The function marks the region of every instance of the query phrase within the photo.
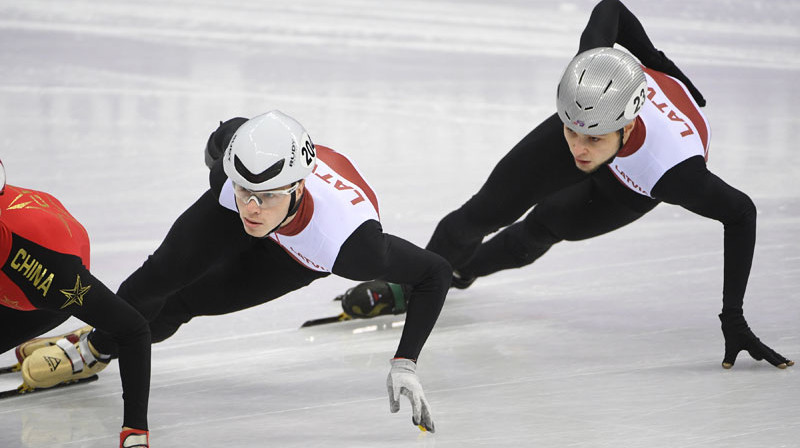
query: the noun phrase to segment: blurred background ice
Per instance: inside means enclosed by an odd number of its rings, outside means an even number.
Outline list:
[[[38,1],[0,2],[0,152],[10,183],[54,193],[87,228],[92,238],[92,271],[114,290],[157,246],[176,217],[208,187],[202,153],[207,138],[221,120],[279,109],[303,122],[315,142],[352,156],[380,196],[384,229],[424,246],[437,221],[476,192],[498,159],[554,109],[556,83],[574,52],[594,1],[487,0],[435,1],[300,0],[296,1]],[[781,371],[743,355],[732,371],[720,369],[723,341],[716,315],[721,306],[722,226],[665,204],[630,227],[586,242],[559,244],[533,266],[481,279],[469,290],[451,292],[438,324],[421,355],[418,371],[434,411],[437,434],[422,434],[411,425],[407,401],[398,415],[389,414],[384,382],[401,330],[402,315],[298,330],[304,320],[338,313],[332,298],[354,283],[330,277],[267,305],[228,316],[195,319],[167,342],[154,346],[150,420],[152,447],[226,446],[235,447],[797,447],[800,393],[795,368]],[[797,147],[800,58],[800,1],[660,1],[630,0],[625,3],[642,20],[654,43],[680,65],[709,100],[705,111],[712,125],[710,169],[752,197],[759,209],[758,243],[744,311],[760,338],[792,360],[800,355],[797,321],[800,316],[800,187],[800,152]],[[114,447],[123,409],[116,363],[95,384],[0,401],[0,447]],[[18,385],[18,376],[0,377],[4,389]],[[71,320],[58,331],[79,325]]]

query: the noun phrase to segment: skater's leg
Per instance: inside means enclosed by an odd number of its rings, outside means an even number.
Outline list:
[[[584,173],[577,169],[563,135],[563,126],[557,115],[552,115],[533,130],[510,151],[495,167],[486,182],[476,194],[458,209],[445,216],[437,226],[426,248],[444,257],[456,270],[467,263],[485,236],[515,221],[533,206],[549,195],[586,177]]]
[[[657,201],[641,197],[630,196],[636,194],[623,191],[610,191],[599,186],[595,179],[591,178],[563,190],[549,197],[538,205],[521,221],[505,229],[479,247],[474,258],[459,273],[470,278],[488,275],[497,271],[521,267],[532,263],[541,256],[554,244],[562,240],[575,241],[582,240],[601,235],[620,228],[638,219],[657,205]]]
[[[246,249],[250,239],[244,232],[237,214],[220,206],[210,189],[202,196],[178,218],[157,250],[146,260],[144,264],[126,279],[119,288],[118,295],[131,304],[149,321],[156,318],[168,297],[196,281],[210,270]],[[94,331],[90,338],[94,346],[102,353],[113,355],[118,351],[112,338],[103,331]]]
[[[69,314],[54,312],[46,310],[22,311],[0,306],[0,328],[2,328],[2,339],[0,339],[0,353],[4,353],[31,339],[39,336],[57,327],[69,318]]]
[[[181,325],[198,316],[222,315],[259,305],[301,288],[329,274],[307,269],[294,260],[281,248],[270,240],[252,240],[250,248],[226,263],[218,265],[197,281],[170,296],[157,317],[150,324],[154,342],[160,342],[174,334]]]

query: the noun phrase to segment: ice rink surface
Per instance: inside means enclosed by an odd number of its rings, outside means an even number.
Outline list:
[[[92,238],[92,272],[114,289],[156,248],[174,219],[208,187],[202,151],[219,120],[279,109],[303,122],[314,141],[352,156],[380,196],[384,229],[424,246],[439,219],[474,194],[502,155],[555,108],[555,86],[576,47],[594,1],[487,0],[413,1],[324,0],[223,2],[204,0],[68,2],[26,0],[0,3],[0,154],[12,184],[53,192],[87,228]],[[154,346],[150,417],[152,447],[648,447],[800,447],[800,387],[797,366],[782,371],[742,354],[732,371],[722,370],[723,340],[718,321],[722,282],[722,226],[673,206],[663,205],[621,231],[587,241],[560,243],[532,266],[481,279],[466,291],[451,291],[436,327],[421,355],[418,372],[434,412],[437,434],[420,433],[410,422],[410,406],[404,400],[400,414],[390,415],[384,382],[401,330],[402,315],[300,330],[303,321],[340,312],[332,298],[355,282],[329,277],[271,303],[228,316],[195,319],[167,341]],[[798,82],[800,72],[800,1],[660,1],[630,0],[626,3],[641,19],[655,44],[681,66],[709,100],[705,111],[713,127],[709,169],[751,196],[759,209],[757,245],[744,311],[757,336],[790,359],[800,359],[800,185]],[[0,401],[0,447],[115,447],[123,409],[117,366],[113,363],[94,384]],[[19,376],[4,376],[3,389],[18,385]]]

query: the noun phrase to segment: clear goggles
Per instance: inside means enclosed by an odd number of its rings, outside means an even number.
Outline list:
[[[284,197],[290,195],[297,190],[300,182],[296,182],[288,188],[281,190],[253,191],[245,188],[235,183],[233,185],[234,194],[237,200],[245,207],[251,201],[255,201],[256,205],[261,209],[267,209],[279,205]]]

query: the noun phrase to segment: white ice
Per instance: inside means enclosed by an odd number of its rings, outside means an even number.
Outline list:
[[[82,1],[7,0],[0,3],[0,154],[12,184],[53,192],[87,228],[92,238],[92,271],[113,289],[156,248],[174,219],[208,187],[202,150],[217,121],[279,108],[305,124],[315,141],[352,156],[380,195],[384,228],[423,246],[438,220],[475,193],[499,158],[554,109],[556,83],[575,49],[593,1],[491,0],[408,1],[324,0],[224,2],[206,0]],[[389,413],[384,380],[401,331],[402,315],[300,330],[302,321],[339,312],[331,298],[355,283],[330,277],[272,303],[227,316],[195,319],[167,341],[154,346],[149,420],[153,447],[743,447],[800,447],[800,389],[797,368],[780,370],[742,354],[732,370],[722,370],[723,340],[716,315],[722,304],[722,226],[673,206],[663,205],[627,228],[589,241],[559,244],[533,266],[486,277],[466,291],[452,291],[419,361],[419,373],[434,412],[437,433],[421,433],[412,425],[407,401],[397,415]],[[681,66],[706,96],[713,131],[710,169],[751,196],[759,208],[758,241],[744,308],[756,334],[790,359],[799,359],[800,275],[800,153],[799,149],[800,1],[628,1],[656,44]],[[116,447],[123,402],[115,363],[93,384],[0,401],[0,447]],[[2,388],[17,386],[20,377],[5,375]]]

